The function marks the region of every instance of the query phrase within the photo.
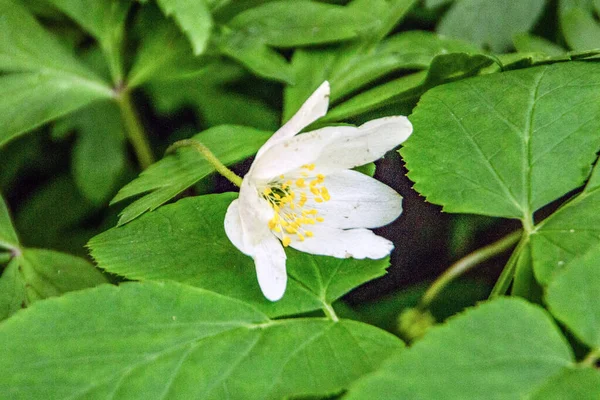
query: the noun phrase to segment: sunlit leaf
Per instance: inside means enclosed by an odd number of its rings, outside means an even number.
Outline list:
[[[531,400],[562,400],[566,399],[589,400],[596,400],[600,391],[600,371],[595,368],[578,368],[574,369],[568,369],[554,377],[531,396]]]
[[[172,16],[187,36],[193,46],[195,55],[201,54],[205,49],[209,39],[213,24],[212,17],[205,0],[188,1],[190,0],[158,0],[158,4],[167,16]]]

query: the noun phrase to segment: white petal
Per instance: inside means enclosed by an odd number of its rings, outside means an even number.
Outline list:
[[[305,102],[300,108],[294,116],[269,138],[269,139],[261,148],[257,153],[257,158],[261,156],[266,150],[278,141],[283,139],[292,137],[299,133],[304,128],[319,118],[326,114],[328,106],[330,89],[329,83],[325,80]]]
[[[254,248],[254,258],[258,282],[262,292],[267,299],[271,301],[277,301],[282,297],[285,291],[287,282],[286,265],[286,254],[279,240],[275,236],[271,235],[266,238]]]
[[[350,170],[345,170],[326,177],[324,184],[330,194],[331,200],[320,203],[312,201],[307,202],[307,207],[314,208],[324,220],[323,225],[344,229],[355,228],[374,228],[389,224],[397,218],[402,213],[402,197],[394,190],[388,186],[364,174]]]
[[[236,248],[246,255],[252,256],[251,249],[248,249],[244,240],[244,231],[239,211],[239,204],[236,198],[229,206],[226,213],[224,223],[225,231],[229,239]]]
[[[268,221],[273,217],[274,211],[262,197],[258,194],[257,190],[248,179],[244,179],[240,188],[239,201],[239,213],[244,234],[243,237],[245,248],[250,251],[259,243],[263,241],[265,237],[272,236],[272,234],[268,227]]]
[[[255,160],[252,174],[255,179],[268,179],[279,174],[284,174],[294,171],[306,164],[315,164],[321,173],[326,174],[344,169],[348,169],[374,161],[380,158],[388,151],[394,148],[406,140],[412,132],[412,126],[406,117],[400,116],[382,118],[368,122],[359,127],[329,127],[306,133],[278,142],[265,151],[263,155]]]
[[[310,227],[315,236],[306,239],[300,243],[295,236],[291,237],[292,241],[290,246],[298,250],[312,254],[332,256],[338,258],[352,258],[361,259],[366,258],[375,259],[379,259],[388,255],[394,248],[393,243],[386,239],[376,235],[369,230],[361,228],[356,229],[342,230],[318,224]]]

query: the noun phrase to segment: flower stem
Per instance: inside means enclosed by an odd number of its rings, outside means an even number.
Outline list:
[[[427,308],[438,295],[452,280],[468,271],[475,266],[489,259],[502,253],[510,248],[518,241],[522,234],[520,230],[512,233],[489,245],[481,248],[460,259],[451,266],[439,277],[438,277],[427,290],[421,299],[420,306],[422,309]]]
[[[166,151],[167,154],[173,152],[182,147],[192,147],[202,155],[215,169],[219,173],[235,185],[241,188],[242,178],[229,169],[202,143],[194,139],[185,139],[173,143]]]
[[[329,303],[323,302],[323,310],[326,316],[330,319],[335,322],[337,322],[340,320],[339,319],[335,311],[331,305]]]
[[[129,140],[133,147],[141,167],[145,169],[151,165],[155,160],[142,125],[137,114],[134,110],[130,95],[125,88],[118,93],[117,99],[128,135]]]

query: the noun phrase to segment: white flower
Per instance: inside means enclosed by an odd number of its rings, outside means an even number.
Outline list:
[[[231,203],[225,217],[225,230],[232,243],[241,251],[254,259],[258,281],[264,296],[271,301],[277,301],[283,296],[287,280],[285,247],[289,246],[304,252],[341,258],[378,259],[388,255],[394,247],[392,243],[366,229],[386,225],[401,215],[401,196],[384,184],[363,174],[349,169],[375,161],[407,139],[412,132],[412,126],[406,117],[396,116],[372,120],[358,127],[338,126],[324,128],[298,135],[303,128],[326,114],[329,96],[329,84],[325,81],[301,107],[299,111],[260,148],[252,165],[242,182],[238,199]]]

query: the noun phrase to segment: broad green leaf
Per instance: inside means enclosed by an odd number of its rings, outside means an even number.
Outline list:
[[[525,53],[530,52],[540,52],[552,56],[558,56],[562,55],[567,51],[560,46],[544,38],[526,33],[521,33],[513,36],[513,43],[517,51]]]
[[[338,121],[373,111],[379,108],[392,105],[396,106],[408,103],[412,107],[423,93],[430,88],[445,82],[476,75],[482,69],[493,63],[492,59],[487,56],[479,54],[452,53],[450,54],[442,54],[434,57],[428,70],[406,75],[368,90],[353,97],[331,110],[321,121]]]
[[[597,400],[600,392],[600,371],[595,368],[578,368],[574,369],[567,369],[553,378],[530,397],[531,400],[562,400],[566,399],[583,400]]]
[[[540,16],[546,3],[544,0],[506,0],[502,1],[492,0],[462,0],[455,3],[442,19],[437,28],[439,33],[453,37],[470,41],[480,46],[489,48],[495,52],[504,52],[510,48],[513,34],[530,31]]]
[[[28,306],[36,301],[60,295],[67,292],[83,289],[106,283],[104,276],[87,261],[81,258],[64,253],[49,250],[25,248],[16,253],[0,277],[0,320],[7,318],[20,309]]]
[[[4,199],[0,195],[0,248],[10,249],[19,247],[19,240],[17,234],[14,229],[11,219],[10,214]]]
[[[533,268],[533,261],[531,247],[528,243],[519,252],[518,254],[513,254],[513,257],[517,257],[515,272],[511,289],[511,295],[521,297],[533,302],[541,304],[543,292],[542,288],[536,280]]]
[[[581,8],[573,8],[562,16],[561,21],[562,32],[569,47],[574,50],[587,50],[600,48],[600,24],[594,18],[591,12],[587,12]]]
[[[16,258],[12,258],[0,276],[0,322],[13,314],[22,308],[26,307],[26,285],[19,271],[20,267],[19,262]]]
[[[536,279],[543,285],[547,285],[552,279],[553,275],[564,268],[571,260],[600,244],[600,216],[597,211],[600,207],[600,169],[597,164],[591,177],[583,192],[564,205],[549,217],[540,223],[532,233],[530,238]]]
[[[294,2],[284,1],[277,1],[269,2],[247,10],[234,17],[227,25],[239,37],[252,37],[267,45],[277,47],[293,47],[328,43],[349,40],[370,29],[377,29],[379,21],[365,10],[303,0]]]
[[[388,359],[378,371],[359,380],[350,388],[349,393],[344,399],[385,399],[396,398],[429,399],[480,399],[484,398],[507,399],[522,399],[565,368],[575,365],[570,347],[547,313],[541,308],[517,299],[500,298],[483,304],[431,329],[422,339],[414,344],[410,349]]]
[[[159,6],[167,16],[172,16],[187,36],[193,47],[195,55],[203,53],[208,43],[213,25],[212,17],[205,0],[157,0]]]
[[[112,97],[112,91],[47,33],[21,5],[9,0],[0,0],[0,31],[2,35],[0,42],[0,71],[15,73],[0,76],[0,142],[0,146],[16,136],[99,99]]]
[[[192,148],[178,150],[176,154],[169,155],[141,173],[139,177],[122,188],[111,202],[114,203],[130,197],[146,193],[146,195],[128,206],[122,211],[119,225],[125,224],[147,211],[155,209],[178,194],[214,171],[214,167]],[[231,165],[255,154],[265,141],[270,137],[271,133],[247,127],[231,125],[223,125],[206,130],[192,137],[201,142],[210,149],[220,161],[226,165]]]
[[[562,322],[583,342],[593,348],[600,348],[600,290],[600,244],[596,246],[582,256],[574,259],[567,265],[561,273],[557,274],[548,287],[546,295],[546,301],[552,314]]]
[[[116,104],[112,102],[101,102],[93,105],[84,110],[69,116],[59,123],[61,130],[76,130],[78,134],[73,150],[72,169],[75,182],[84,195],[95,204],[101,204],[114,194],[117,185],[122,178],[126,166],[127,158],[124,136],[120,113]]]
[[[287,249],[288,288],[282,300],[273,303],[264,298],[257,283],[253,260],[240,252],[231,244],[225,233],[223,225],[226,209],[237,196],[233,193],[186,198],[149,213],[123,226],[111,229],[91,239],[88,245],[94,258],[100,267],[108,271],[131,279],[150,280],[169,279],[207,289],[242,300],[255,306],[271,316],[288,315],[322,308],[324,304],[329,304],[360,284],[384,274],[389,260],[365,260],[343,259],[311,255]]]
[[[446,211],[528,219],[534,211],[581,185],[587,176],[600,144],[600,94],[596,88],[600,83],[600,68],[594,63],[569,62],[477,77],[437,87],[424,94],[411,118],[415,132],[407,141],[401,151],[416,189],[432,203],[441,204]]]
[[[109,89],[93,81],[79,79],[71,75],[65,75],[41,72],[21,72],[0,76],[0,145],[23,133],[31,130],[47,122],[62,116],[87,105],[93,101],[105,98],[110,98],[112,94]]]
[[[159,399],[278,399],[296,396],[321,396],[338,393],[348,387],[353,381],[376,368],[391,354],[402,349],[402,342],[391,335],[371,326],[351,321],[336,322],[320,319],[269,320],[266,315],[246,304],[211,292],[174,283],[129,283],[116,287],[108,285],[44,302],[16,315],[0,325],[0,391],[11,399],[68,398]]]
[[[48,0],[48,2],[54,5],[74,20],[97,39],[102,49],[108,60],[114,79],[118,81],[122,79],[122,62],[121,48],[124,31],[125,21],[131,2],[127,0],[104,0],[89,2],[83,2],[79,0]]]

